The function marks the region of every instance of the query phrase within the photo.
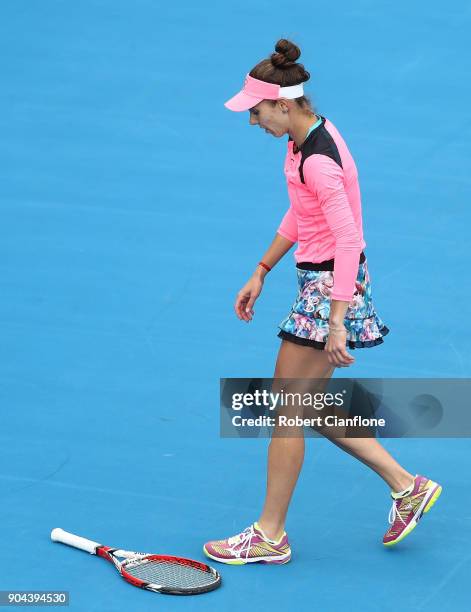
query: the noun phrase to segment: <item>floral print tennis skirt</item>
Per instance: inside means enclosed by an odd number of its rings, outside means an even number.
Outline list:
[[[298,286],[298,293],[288,316],[280,323],[278,337],[296,343],[311,346],[317,349],[324,350],[329,332],[329,320],[331,299],[330,295],[334,284],[333,259],[318,264],[306,263],[298,263],[296,267]],[[354,294],[346,312],[344,323],[347,330],[347,337],[346,346],[351,349],[362,348],[369,348],[383,343],[383,339],[390,331],[377,313],[374,307],[366,256],[362,253],[360,259]]]

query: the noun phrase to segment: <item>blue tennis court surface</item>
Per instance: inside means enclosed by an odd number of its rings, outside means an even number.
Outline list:
[[[219,377],[271,377],[278,348],[277,327],[293,300],[296,282],[291,252],[269,277],[250,326],[239,321],[232,310],[235,297],[270,242],[289,203],[282,168],[286,143],[249,126],[247,113],[231,114],[222,104],[241,87],[245,75],[284,36],[298,43],[311,78],[306,89],[318,111],[329,118],[344,136],[359,169],[367,252],[376,308],[391,330],[382,347],[354,352],[355,366],[339,375],[365,377],[471,377],[469,309],[470,94],[467,37],[471,23],[470,3],[391,3],[363,0],[311,7],[261,0],[234,4],[103,0],[99,1],[2,2],[0,28],[2,73],[0,169],[1,181],[0,265],[1,375],[1,539],[4,552],[0,589],[70,590],[71,611],[296,609],[341,610],[466,610],[470,560],[469,439],[387,440],[384,445],[411,473],[423,473],[444,485],[442,497],[413,535],[391,551],[382,547],[390,501],[388,489],[375,474],[325,440],[309,439],[303,472],[290,509],[287,526],[294,560],[285,566],[220,566],[223,588],[200,597],[180,598],[156,595],[129,587],[104,561],[49,541],[50,530],[57,526],[111,545],[202,559],[204,541],[236,534],[258,517],[264,496],[267,440],[224,440],[219,437]]]

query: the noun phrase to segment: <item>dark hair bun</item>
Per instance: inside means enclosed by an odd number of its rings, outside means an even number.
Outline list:
[[[291,42],[285,39],[280,39],[276,44],[275,49],[275,53],[272,53],[270,58],[273,65],[277,68],[287,68],[294,65],[300,56],[301,52],[298,46]]]

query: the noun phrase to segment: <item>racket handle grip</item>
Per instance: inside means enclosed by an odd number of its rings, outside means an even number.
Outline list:
[[[101,544],[76,535],[68,532],[60,528],[54,528],[51,532],[51,540],[63,543],[76,548],[83,550],[92,554],[96,554],[96,549],[101,546]]]

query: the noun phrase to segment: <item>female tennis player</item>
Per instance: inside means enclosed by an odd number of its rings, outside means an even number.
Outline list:
[[[280,224],[274,239],[249,280],[236,296],[235,309],[238,318],[249,323],[254,314],[253,307],[262,290],[265,277],[294,244],[298,245],[294,253],[297,271],[298,293],[290,312],[279,325],[281,342],[273,378],[329,379],[336,367],[349,368],[355,361],[346,349],[370,348],[381,344],[389,330],[376,311],[373,303],[363,235],[360,191],[356,166],[344,140],[331,121],[314,110],[310,101],[304,94],[303,85],[311,76],[298,61],[300,50],[294,43],[281,38],[270,57],[257,64],[246,77],[243,89],[224,105],[232,111],[249,111],[251,124],[278,138],[288,135],[284,172],[286,176],[290,205]],[[287,563],[292,556],[285,527],[288,506],[302,466],[304,455],[304,439],[303,435],[291,437],[272,437],[269,445],[266,499],[262,512],[256,521],[239,534],[224,539],[207,542],[202,550],[211,559],[229,564],[258,563]],[[392,506],[389,516],[390,525],[383,538],[384,545],[392,546],[407,536],[440,495],[442,486],[424,476],[408,472],[373,438],[334,438],[333,442],[375,471],[391,490]]]

